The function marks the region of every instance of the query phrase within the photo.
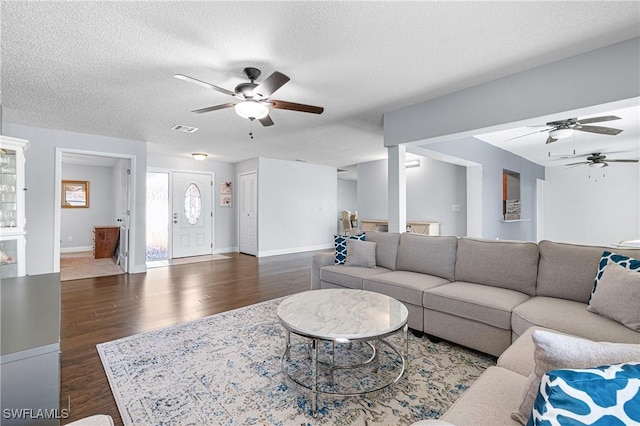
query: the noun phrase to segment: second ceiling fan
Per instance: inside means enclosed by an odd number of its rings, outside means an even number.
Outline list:
[[[273,72],[269,77],[259,83],[254,82],[262,74],[258,68],[248,67],[243,70],[250,82],[238,84],[233,92],[231,91],[197,79],[181,74],[175,74],[174,77],[194,84],[238,98],[239,102],[231,102],[191,111],[195,113],[204,113],[234,107],[237,114],[252,121],[256,119],[264,126],[272,126],[274,123],[269,114],[269,108],[288,110],[310,113],[321,114],[325,108],[279,100],[270,99],[271,95],[289,81],[289,77],[277,71]]]
[[[572,136],[574,131],[579,131],[606,135],[615,136],[624,130],[609,127],[586,125],[593,123],[617,120],[621,117],[612,116],[605,116],[582,119],[574,118],[549,122],[541,126],[546,127],[545,129],[508,139],[507,141],[542,132],[549,132],[546,144],[552,143],[558,140]],[[541,127],[539,126],[529,126],[532,127]]]

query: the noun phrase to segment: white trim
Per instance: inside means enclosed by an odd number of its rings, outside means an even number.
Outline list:
[[[136,265],[136,203],[136,175],[137,171],[136,166],[136,155],[66,148],[56,147],[55,152],[54,181],[54,223],[53,272],[56,273],[60,272],[60,259],[61,249],[60,245],[61,231],[61,207],[59,201],[61,198],[61,186],[62,160],[63,154],[70,153],[124,159],[128,159],[130,163],[131,177],[130,193],[129,242],[129,254],[128,258],[129,264],[127,270],[131,271],[146,272],[146,264]]]
[[[63,253],[73,253],[78,252],[91,251],[93,250],[93,246],[78,246],[76,247],[72,247],[60,248],[60,252]]]
[[[325,244],[312,246],[298,247],[283,249],[273,250],[258,252],[257,257],[266,257],[279,255],[290,254],[312,251],[322,250],[329,249],[335,247],[332,243],[330,244]]]
[[[215,250],[213,254],[218,254],[227,253],[238,252],[239,250],[240,249],[236,246],[234,247],[228,247],[216,249]]]
[[[0,356],[0,364],[4,365],[13,362],[23,360],[29,358],[45,355],[56,352],[60,353],[61,351],[59,342],[50,344],[29,349]]]

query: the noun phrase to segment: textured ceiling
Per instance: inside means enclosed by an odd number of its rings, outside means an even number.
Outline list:
[[[195,2],[56,2],[2,1],[1,27],[2,45],[1,98],[4,122],[148,141],[148,153],[185,156],[196,151],[208,152],[211,158],[234,162],[259,156],[292,160],[299,159],[338,167],[387,157],[383,146],[382,113],[640,35],[640,2]],[[277,92],[276,98],[326,107],[322,116],[274,109],[271,114],[276,126],[266,128],[253,124],[254,139],[249,139],[250,123],[229,109],[198,115],[189,111],[226,102],[233,98],[172,78],[178,72],[230,89],[244,80],[243,67],[256,66],[267,76],[277,69],[292,80]],[[169,129],[177,124],[197,127],[201,130],[189,135]]]

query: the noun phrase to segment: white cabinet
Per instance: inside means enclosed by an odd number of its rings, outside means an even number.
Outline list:
[[[24,154],[29,145],[29,141],[4,136],[0,136],[0,278],[21,276],[25,275],[26,216],[25,211],[25,158]]]

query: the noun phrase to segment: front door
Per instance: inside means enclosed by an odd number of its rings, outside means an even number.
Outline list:
[[[212,244],[212,230],[213,218],[212,199],[213,179],[211,174],[180,173],[176,172],[173,174],[172,195],[172,257],[176,258],[211,254],[213,249]]]

